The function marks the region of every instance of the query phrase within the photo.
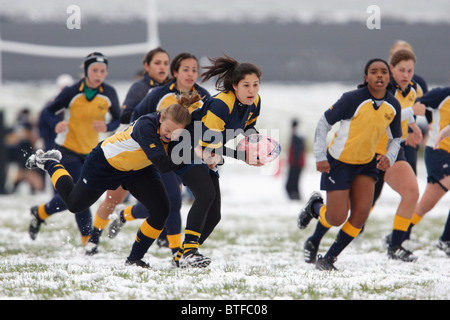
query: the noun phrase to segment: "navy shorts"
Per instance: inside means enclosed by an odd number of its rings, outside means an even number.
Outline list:
[[[366,164],[358,165],[348,164],[335,159],[327,152],[327,158],[330,165],[330,173],[322,173],[320,186],[321,190],[331,191],[336,190],[349,190],[353,181],[357,175],[366,175],[374,178],[374,181],[377,181],[378,177],[378,170],[376,167],[376,157],[373,158],[372,161]]]
[[[85,163],[82,170],[80,179],[81,179],[86,188],[93,190],[114,190],[121,186],[126,189],[126,185],[142,179],[153,179],[155,178],[160,179],[160,172],[152,165],[151,165],[140,170],[132,171],[120,171],[111,166],[106,159],[99,143],[91,152],[86,159]]]
[[[450,153],[444,150],[438,149],[435,150],[431,147],[426,146],[424,156],[427,172],[427,182],[432,183],[436,183],[443,179],[446,176],[450,175]]]
[[[209,169],[208,165],[202,162],[202,163],[197,164],[191,163],[193,164],[188,164],[183,166],[179,169],[174,172],[181,178],[193,167],[198,166],[202,166],[208,169],[209,173],[212,174],[217,175],[215,176],[219,177],[219,173],[217,167],[214,169]]]
[[[407,161],[406,154],[405,150],[403,146],[402,145],[399,149],[397,157],[395,162],[400,161]]]

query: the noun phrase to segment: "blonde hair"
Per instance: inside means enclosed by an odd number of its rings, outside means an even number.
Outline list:
[[[397,40],[391,48],[389,54],[389,60],[391,60],[395,52],[399,50],[408,50],[414,53],[413,46],[412,48],[411,44],[406,41],[402,40]]]
[[[169,119],[173,121],[178,124],[186,126],[191,122],[191,114],[189,110],[189,107],[194,104],[201,100],[202,98],[198,92],[196,91],[190,93],[183,93],[177,97],[177,103],[173,104],[169,106],[165,109],[161,111],[162,120]]]

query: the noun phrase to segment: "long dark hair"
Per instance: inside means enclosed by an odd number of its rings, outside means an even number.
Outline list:
[[[213,66],[205,67],[203,68],[208,70],[201,75],[203,77],[202,82],[204,82],[210,79],[215,76],[218,76],[217,80],[215,84],[217,90],[222,91],[233,91],[234,93],[233,85],[237,85],[246,75],[251,74],[256,74],[259,80],[262,74],[261,70],[255,65],[251,63],[240,63],[236,60],[224,54],[224,57],[214,58],[208,58]]]
[[[377,62],[381,62],[385,64],[388,70],[390,79],[392,79],[392,73],[391,75],[389,64],[384,60],[380,58],[372,58],[374,59],[370,59],[366,64],[364,70],[364,75],[367,76],[368,74],[369,67],[374,63]],[[366,87],[368,84],[365,78],[363,83],[358,85],[357,88],[359,88]],[[390,80],[386,89],[390,91],[393,87],[391,82]]]
[[[159,46],[149,51],[146,55],[143,60],[143,64],[144,63],[150,64],[152,60],[155,55],[155,54],[160,53],[165,53],[170,59],[170,57],[166,50]]]
[[[187,59],[194,59],[197,63],[198,66],[199,64],[198,60],[196,56],[190,53],[186,52],[181,52],[183,53],[180,53],[175,57],[173,59],[170,66],[170,71],[173,77],[175,70],[177,73],[180,67],[181,63],[181,62]]]

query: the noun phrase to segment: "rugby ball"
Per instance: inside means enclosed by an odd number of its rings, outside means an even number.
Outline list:
[[[237,151],[246,151],[249,157],[250,164],[255,163],[259,160],[263,164],[269,163],[277,159],[281,151],[281,147],[278,141],[271,137],[263,134],[252,134],[240,140],[237,146]]]

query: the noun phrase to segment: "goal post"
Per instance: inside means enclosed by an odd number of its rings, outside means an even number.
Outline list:
[[[2,67],[2,53],[7,52],[25,55],[41,56],[45,57],[70,58],[83,58],[88,52],[99,51],[106,53],[108,57],[133,55],[142,53],[144,54],[160,45],[158,26],[158,18],[156,0],[147,0],[147,37],[146,42],[141,43],[93,47],[76,47],[56,46],[35,44],[12,41],[2,39],[0,31],[0,98],[2,95],[2,84],[3,80]],[[0,108],[0,195],[5,193],[6,171],[6,160],[4,138],[4,112]],[[5,106],[0,105],[1,108]]]
[[[2,84],[2,52],[8,52],[26,55],[63,58],[83,58],[87,53],[95,51],[105,52],[108,57],[134,55],[140,53],[146,53],[152,49],[160,45],[158,25],[158,18],[156,0],[147,0],[147,41],[142,43],[105,46],[74,47],[43,45],[4,40],[1,37],[1,32],[0,35],[0,91]]]

